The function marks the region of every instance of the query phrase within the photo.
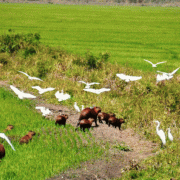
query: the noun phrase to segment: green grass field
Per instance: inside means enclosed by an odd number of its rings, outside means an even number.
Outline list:
[[[142,60],[145,59],[153,61],[151,62],[167,61],[167,63],[159,66],[159,70],[170,71],[180,66],[179,58],[180,60],[180,20],[179,16],[180,12],[180,7],[145,7],[123,6],[102,6],[70,5],[34,4],[0,4],[0,30],[0,34],[6,33],[8,29],[13,29],[16,33],[23,32],[40,33],[43,43],[52,46],[59,46],[71,52],[83,55],[88,51],[90,51],[96,55],[102,52],[107,52],[111,54],[110,61],[138,69],[142,69],[144,71],[152,71],[151,66]]]

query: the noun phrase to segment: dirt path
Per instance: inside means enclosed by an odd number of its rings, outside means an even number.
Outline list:
[[[82,163],[78,169],[70,169],[56,177],[51,178],[50,180],[70,179],[79,180],[89,180],[106,179],[104,180],[120,177],[122,172],[122,169],[128,166],[136,166],[140,160],[144,159],[155,154],[151,152],[158,146],[156,144],[145,140],[137,134],[131,129],[126,129],[119,131],[119,128],[109,127],[105,123],[91,129],[90,130],[93,135],[97,141],[109,142],[110,146],[119,145],[123,145],[129,147],[132,151],[121,151],[115,148],[110,149],[108,154],[105,158],[97,160],[93,160],[86,162]],[[49,117],[52,119],[59,113],[68,114],[69,117],[66,123],[76,126],[78,121],[79,113],[76,113],[72,108],[71,110],[66,107],[61,106],[57,105],[47,104],[41,103],[40,106],[44,106],[50,108],[53,113],[53,117]],[[134,161],[133,165],[129,162],[133,162]],[[123,129],[123,124],[122,127]]]

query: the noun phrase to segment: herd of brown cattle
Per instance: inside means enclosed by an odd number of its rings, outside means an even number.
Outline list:
[[[124,119],[121,118],[119,119],[115,117],[115,114],[110,114],[103,112],[101,112],[101,108],[99,107],[95,107],[91,108],[87,107],[88,108],[83,109],[80,114],[79,120],[77,124],[77,128],[79,125],[80,127],[84,132],[86,130],[84,129],[89,129],[92,125],[93,122],[95,122],[95,125],[98,126],[97,121],[97,117],[99,121],[99,123],[103,123],[104,120],[109,126],[111,125],[115,127],[119,127],[119,131],[121,127],[121,124],[125,122]],[[65,127],[66,121],[68,119],[68,115],[64,114],[66,115],[62,114],[64,115],[58,115],[56,118],[56,123],[54,124],[64,125]]]

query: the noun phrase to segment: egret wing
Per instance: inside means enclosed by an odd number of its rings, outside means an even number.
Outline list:
[[[35,98],[37,97],[29,93],[24,93],[23,91],[22,97],[25,98]]]
[[[143,76],[129,76],[129,79],[132,81],[140,80],[142,77]]]
[[[161,62],[156,63],[156,65],[161,64],[167,62],[165,61]]]
[[[144,59],[144,61],[145,61],[153,65],[154,65],[151,61]]]
[[[20,71],[19,72],[29,77],[29,75],[27,73]]]
[[[41,91],[43,89],[39,86],[32,86],[33,89],[38,89],[36,90]]]
[[[180,67],[178,68],[171,73],[169,74],[171,75],[175,74],[179,69]]]
[[[21,91],[12,85],[10,85],[10,88],[18,95],[22,93]]]
[[[37,80],[44,81],[40,79],[41,78],[35,77],[31,77],[29,78],[33,80]]]
[[[86,82],[82,81],[77,81],[85,84],[88,84]]]
[[[8,138],[4,133],[0,133],[0,137],[6,140],[13,150],[15,151],[15,149]]]

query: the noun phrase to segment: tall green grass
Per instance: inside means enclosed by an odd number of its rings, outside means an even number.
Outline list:
[[[154,7],[116,6],[68,5],[38,4],[0,4],[0,16],[2,17],[0,20],[0,33],[3,34],[9,29],[13,30],[18,33],[20,32],[33,33],[40,33],[42,38],[42,42],[48,45],[57,47],[59,46],[75,54],[83,55],[88,51],[93,52],[96,56],[100,53],[108,52],[111,56],[111,62],[117,62],[122,65],[145,71],[152,71],[151,67],[148,63],[143,61],[144,58],[153,61],[151,62],[167,61],[166,64],[159,65],[159,70],[170,71],[180,66],[179,60],[180,56],[180,37],[179,28],[180,30],[179,17],[180,9],[177,7]]]
[[[49,121],[41,116],[40,114],[35,111],[35,105],[29,100],[21,100],[14,96],[14,95],[3,88],[0,88],[0,107],[1,111],[0,116],[1,121],[0,128],[0,133],[10,124],[14,126],[14,129],[5,133],[11,140],[11,141],[14,146],[16,151],[13,151],[6,141],[0,139],[0,141],[4,146],[6,151],[6,155],[2,160],[0,164],[1,168],[0,175],[0,180],[7,180],[12,179],[16,180],[29,179],[46,179],[55,175],[71,167],[77,167],[81,162],[95,157],[99,157],[102,151],[99,145],[95,143],[93,138],[90,133],[76,132],[72,126],[68,125],[65,127],[55,126],[55,121]],[[36,132],[36,134],[33,138],[32,141],[27,144],[21,145],[19,143],[20,138],[27,134],[30,129]]]

